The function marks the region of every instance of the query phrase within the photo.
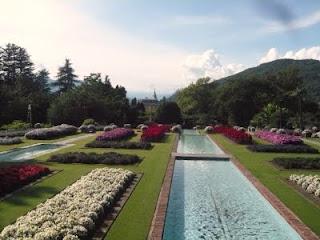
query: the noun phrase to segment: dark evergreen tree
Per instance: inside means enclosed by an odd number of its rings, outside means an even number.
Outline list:
[[[75,82],[76,82],[77,75],[74,74],[74,69],[72,68],[72,64],[69,59],[65,59],[65,63],[64,66],[59,67],[57,76],[57,80],[55,83],[55,85],[59,88],[58,92],[61,93],[66,92],[72,89],[76,86]]]
[[[44,69],[40,69],[36,74],[35,78],[35,82],[40,90],[45,92],[49,92],[50,90],[49,83],[50,77],[49,79],[49,74],[48,70]]]
[[[173,102],[162,101],[159,106],[156,113],[155,119],[157,122],[167,124],[180,123],[182,122],[182,118],[181,111],[177,103]]]

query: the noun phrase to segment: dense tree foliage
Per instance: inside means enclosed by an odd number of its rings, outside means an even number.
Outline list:
[[[77,87],[64,93],[52,103],[49,109],[49,121],[54,124],[69,123],[76,125],[80,125],[85,118],[92,118],[101,123],[108,123],[112,122],[123,123],[126,121],[126,114],[128,111],[129,105],[126,96],[126,90],[122,87],[117,86],[113,88],[107,76],[103,82],[100,73],[94,73],[84,79],[84,83]]]
[[[155,119],[157,122],[165,124],[180,123],[182,122],[182,118],[181,111],[177,103],[173,102],[167,102],[165,99],[163,102],[162,100],[156,112]]]
[[[183,113],[185,120],[191,119],[192,124],[207,124],[215,121],[237,125],[248,126],[250,122],[260,126],[281,127],[303,127],[304,125],[319,124],[319,122],[311,122],[310,113],[314,115],[319,112],[318,105],[308,93],[305,82],[297,68],[288,67],[275,74],[270,73],[262,75],[250,75],[244,77],[240,74],[237,79],[236,77],[226,80],[213,82],[209,82],[208,79],[201,79],[176,93],[175,98]]]
[[[44,123],[49,122],[53,124],[67,123],[71,124],[80,125],[84,119],[92,118],[102,124],[113,122],[119,124],[127,122],[134,123],[138,122],[139,116],[143,115],[144,109],[136,100],[130,105],[126,95],[126,91],[124,87],[118,86],[113,87],[108,76],[106,76],[103,81],[100,73],[93,73],[86,77],[81,82],[78,80],[70,60],[66,59],[64,65],[58,69],[57,78],[53,85],[56,91],[52,91],[52,86],[48,70],[44,69],[35,72],[34,66],[27,51],[23,48],[14,44],[8,44],[0,49],[0,126],[11,122],[17,119],[24,121],[28,121],[28,105],[31,104],[32,123],[40,122]]]

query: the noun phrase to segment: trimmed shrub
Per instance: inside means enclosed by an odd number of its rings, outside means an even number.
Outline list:
[[[124,128],[117,128],[103,133],[96,138],[97,141],[110,141],[121,140],[126,139],[134,135],[135,134],[133,130]]]
[[[301,144],[303,145],[292,145],[288,144],[284,145],[267,145],[260,144],[256,145],[253,145],[246,147],[250,150],[256,152],[266,152],[285,153],[318,153],[318,150],[307,145]]]
[[[85,145],[86,147],[93,148],[111,148],[132,149],[151,149],[152,145],[148,142],[138,142],[120,141],[93,141]]]
[[[275,158],[271,161],[274,163],[284,168],[289,169],[320,169],[320,158],[306,158],[302,157],[292,158],[284,158],[278,157],[280,158]]]
[[[0,131],[0,137],[20,137],[25,136],[25,134],[30,130],[21,130],[13,131],[9,130],[11,131]]]
[[[114,165],[121,164],[125,165],[126,164],[134,164],[140,162],[141,162],[141,160],[137,155],[121,154],[113,152],[109,152],[100,154],[95,153],[73,152],[68,152],[70,153],[59,154],[51,156],[48,160],[49,162],[70,163],[96,164],[110,164]]]
[[[35,125],[34,123],[34,128],[41,128],[41,126],[42,128],[41,123],[36,123]]]
[[[71,135],[76,133],[78,129],[74,126],[65,124],[61,124],[61,125],[48,128],[35,129],[31,131],[26,133],[25,136],[26,138],[31,139],[43,140],[50,139],[58,138],[59,137]]]
[[[0,136],[0,145],[9,145],[18,144],[22,143],[22,141],[20,137],[7,137],[1,138]]]

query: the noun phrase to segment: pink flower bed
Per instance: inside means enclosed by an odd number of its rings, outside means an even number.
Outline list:
[[[122,128],[116,128],[116,129],[106,132],[103,133],[96,138],[97,141],[115,141],[122,140],[134,135],[134,131],[132,129]]]
[[[284,134],[279,134],[267,131],[257,131],[255,134],[255,136],[262,139],[270,142],[274,144],[302,144],[303,142],[300,137]]]

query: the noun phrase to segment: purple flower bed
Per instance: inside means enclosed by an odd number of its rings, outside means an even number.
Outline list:
[[[117,128],[110,131],[106,132],[105,132],[100,135],[95,139],[98,141],[111,141],[122,140],[134,135],[134,131],[132,129],[122,128]]]
[[[302,144],[303,142],[300,137],[284,134],[278,134],[273,132],[265,131],[257,131],[255,134],[255,136],[267,141],[268,141],[274,144],[294,144],[292,145]]]

